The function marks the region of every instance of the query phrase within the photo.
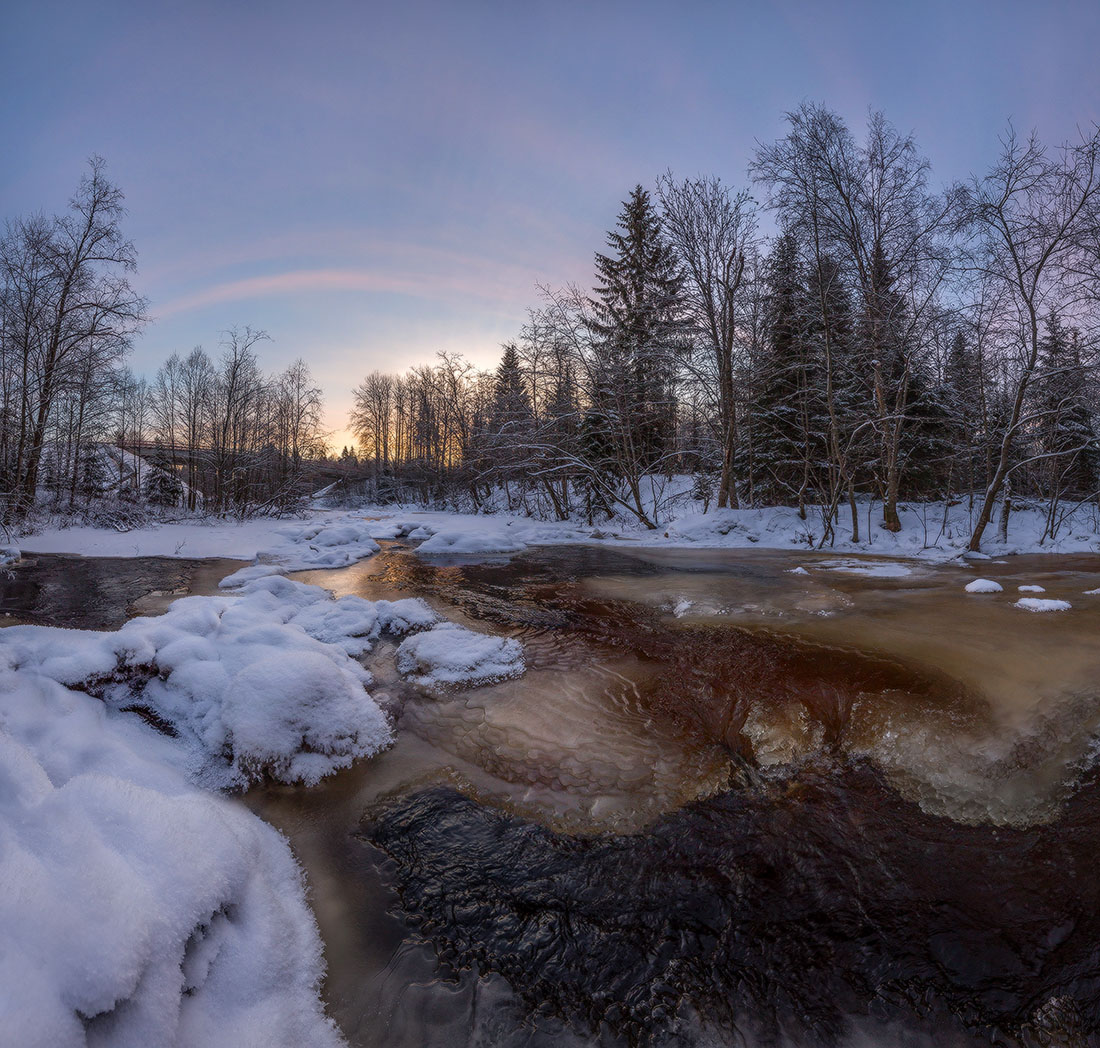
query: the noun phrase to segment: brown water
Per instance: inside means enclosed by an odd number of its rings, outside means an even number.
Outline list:
[[[354,568],[297,577],[368,598],[422,595],[453,620],[524,641],[529,672],[517,681],[429,696],[407,687],[392,672],[392,645],[371,656],[376,695],[391,708],[400,729],[393,749],[308,791],[274,787],[249,794],[245,803],[287,833],[307,872],[330,966],[325,992],[332,1015],[355,1045],[738,1044],[1093,1044],[1100,1024],[1100,805],[1092,754],[1100,726],[1100,596],[1100,557],[1034,557],[939,568],[805,554],[546,549],[495,564],[428,563],[396,546]],[[1074,608],[1038,616],[1012,607],[1019,584],[1039,584]],[[1004,583],[1002,596],[970,596],[962,586],[978,574]]]

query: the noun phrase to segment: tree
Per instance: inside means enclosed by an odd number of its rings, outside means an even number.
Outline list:
[[[183,498],[183,487],[176,473],[171,457],[161,443],[157,441],[147,468],[143,485],[143,490],[146,501],[153,505],[161,507],[178,507]]]
[[[646,511],[640,485],[643,474],[664,467],[671,456],[675,422],[674,384],[678,362],[686,346],[686,322],[683,309],[683,275],[673,249],[663,237],[660,218],[652,206],[648,192],[638,184],[623,205],[615,228],[606,235],[611,254],[596,253],[598,284],[589,303],[592,310],[587,324],[593,337],[591,365],[595,388],[587,420],[612,452],[615,472],[626,482],[636,515],[651,527],[656,527]]]
[[[132,244],[122,236],[120,223],[125,213],[122,192],[105,178],[103,159],[95,155],[71,202],[68,214],[48,220],[40,216],[10,223],[0,249],[0,269],[5,290],[3,298],[5,343],[21,357],[20,423],[18,437],[11,451],[13,501],[7,513],[22,514],[33,503],[48,426],[59,395],[68,380],[90,358],[103,368],[120,359],[144,320],[145,301],[130,288],[129,275],[136,270],[136,254]]]
[[[753,201],[746,191],[734,193],[717,178],[686,180],[677,184],[668,173],[658,183],[665,236],[683,267],[683,304],[694,338],[710,350],[705,372],[716,408],[717,434],[723,457],[717,495],[717,507],[738,506],[734,475],[734,465],[738,442],[738,427],[735,358],[742,290],[747,258],[756,250],[756,219]]]
[[[1006,387],[1008,408],[1001,432],[996,461],[969,544],[970,551],[980,551],[981,540],[1006,481],[1018,463],[1012,462],[1020,431],[1033,421],[1025,412],[1029,391],[1041,360],[1041,318],[1052,310],[1071,315],[1100,298],[1100,260],[1096,257],[1100,238],[1100,130],[1076,144],[1065,146],[1051,157],[1034,134],[1022,142],[1011,128],[1002,140],[1002,154],[988,175],[973,182],[967,217],[979,237],[971,266],[997,289],[1007,319],[1005,329],[1012,333],[1006,349],[1011,370]]]

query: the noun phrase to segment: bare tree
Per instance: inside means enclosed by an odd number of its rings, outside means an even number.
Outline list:
[[[743,312],[740,296],[745,275],[746,259],[756,250],[756,219],[753,201],[747,191],[733,192],[715,177],[677,182],[667,173],[657,184],[666,234],[685,270],[684,295],[696,335],[709,349],[708,385],[712,386],[722,464],[717,496],[718,508],[739,504],[733,474],[738,438],[735,351],[738,337],[739,313]]]
[[[1007,391],[1010,407],[1001,432],[996,462],[968,546],[978,552],[996,502],[1013,468],[1013,447],[1022,429],[1033,421],[1025,412],[1029,388],[1039,367],[1041,341],[1040,322],[1052,310],[1071,317],[1093,310],[1100,294],[1100,172],[1098,166],[1100,131],[1050,155],[1034,134],[1022,141],[1011,128],[1003,139],[1001,157],[988,175],[973,182],[969,216],[979,234],[973,266],[1003,292],[1002,305],[1013,335],[1007,350],[1011,369]]]

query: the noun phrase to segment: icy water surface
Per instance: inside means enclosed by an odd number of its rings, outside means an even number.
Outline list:
[[[330,964],[325,999],[351,1044],[373,1046],[534,1045],[1092,1045],[1100,1028],[1100,787],[1093,755],[1100,724],[1100,596],[1100,557],[1033,557],[967,567],[932,567],[861,558],[764,552],[674,552],[548,548],[496,563],[429,562],[395,546],[353,568],[297,577],[368,598],[422,595],[453,620],[523,640],[530,668],[517,682],[425,695],[395,679],[386,647],[372,655],[375,689],[398,720],[398,742],[389,752],[309,790],[255,790],[245,802],[288,834],[306,869]],[[1039,584],[1074,610],[1037,616],[1011,606],[1020,584]],[[977,574],[1003,582],[1005,594],[978,598],[962,591]]]

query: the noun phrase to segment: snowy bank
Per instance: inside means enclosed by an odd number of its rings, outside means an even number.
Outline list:
[[[220,558],[256,561],[277,565],[285,571],[346,566],[378,552],[379,546],[372,536],[372,525],[359,514],[325,511],[312,514],[307,521],[291,521],[268,518],[241,522],[209,518],[183,523],[155,523],[123,532],[108,528],[78,527],[48,530],[20,538],[20,547],[24,552],[73,554],[110,557]]]
[[[5,1042],[15,1045],[216,1048],[253,1044],[326,1048],[343,1043],[321,1006],[318,990],[324,967],[320,939],[306,902],[300,872],[283,837],[239,805],[193,787],[174,766],[176,744],[132,715],[115,715],[96,698],[71,690],[35,670],[0,670],[0,925],[0,1024]]]

